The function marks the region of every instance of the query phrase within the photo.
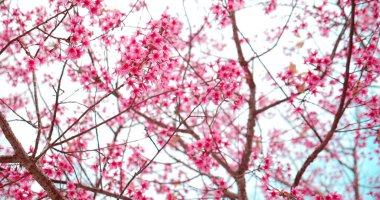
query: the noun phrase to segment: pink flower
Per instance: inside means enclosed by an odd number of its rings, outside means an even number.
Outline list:
[[[80,48],[72,46],[69,46],[66,50],[66,54],[68,59],[77,59],[81,57],[83,53]]]
[[[35,71],[36,70],[36,66],[39,62],[40,61],[36,58],[30,58],[26,60],[28,61],[27,62],[26,66],[28,71],[31,72]]]
[[[162,51],[154,50],[153,50],[151,54],[150,53],[149,57],[153,62],[157,62],[160,61],[163,56]]]

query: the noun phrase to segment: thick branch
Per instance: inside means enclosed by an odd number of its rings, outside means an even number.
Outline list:
[[[4,156],[0,156],[0,163],[20,163],[20,161],[17,156],[13,155],[2,155]]]
[[[2,130],[6,138],[9,142],[13,148],[15,152],[15,156],[19,160],[21,165],[25,167],[33,177],[47,193],[51,199],[55,200],[59,200],[63,199],[63,198],[57,189],[47,176],[43,173],[39,167],[35,164],[34,160],[30,159],[29,157],[23,148],[21,144],[14,134],[11,128],[5,118],[3,114],[0,112],[0,127]]]
[[[238,36],[239,31],[237,25],[237,23],[234,10],[230,14],[232,24],[233,38],[236,48],[238,56],[239,63],[245,72],[246,76],[245,78],[249,88],[249,101],[248,99],[249,111],[247,125],[246,129],[247,129],[246,141],[243,153],[241,158],[241,162],[237,171],[237,175],[235,179],[238,185],[238,195],[239,195],[238,199],[247,199],[246,188],[246,182],[244,176],[245,172],[248,168],[248,165],[252,151],[252,146],[253,142],[254,132],[256,113],[256,100],[255,96],[256,92],[256,86],[253,79],[253,76],[248,67],[248,62],[245,60],[240,42],[239,35]]]
[[[117,198],[125,200],[130,200],[131,198],[124,196],[119,196],[119,194],[116,194],[102,189],[90,187],[90,186],[83,185],[79,183],[74,183],[74,185],[78,188],[79,188],[92,192],[102,194],[106,196]],[[52,180],[52,182],[60,184],[67,184],[67,181],[57,180]]]
[[[318,155],[327,145],[332,138],[334,133],[336,130],[339,122],[344,113],[346,106],[345,107],[346,98],[348,87],[349,76],[350,70],[350,64],[352,55],[353,47],[353,39],[355,27],[355,4],[354,0],[351,0],[351,25],[349,39],[348,53],[346,63],[345,70],[345,74],[342,93],[338,109],[335,116],[330,130],[325,139],[313,152],[307,159],[303,164],[300,170],[298,171],[292,186],[297,187],[303,175],[307,168],[315,159]]]

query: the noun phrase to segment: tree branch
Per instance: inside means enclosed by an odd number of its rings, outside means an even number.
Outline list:
[[[21,144],[14,134],[11,128],[5,118],[1,111],[0,114],[0,127],[2,130],[6,138],[9,142],[13,148],[15,152],[15,156],[19,160],[21,165],[26,168],[33,177],[40,185],[46,192],[51,199],[55,200],[59,200],[63,199],[63,197],[51,181],[41,170],[35,163],[27,154],[23,148]]]
[[[98,188],[96,188],[88,186],[78,183],[74,183],[74,185],[78,188],[79,188],[92,192],[102,194],[107,196],[121,199],[126,200],[131,200],[131,198],[124,196],[119,196],[119,194],[117,194]],[[52,182],[59,184],[67,184],[67,181],[57,180],[52,180]]]
[[[348,84],[350,72],[350,64],[352,55],[353,47],[353,39],[355,27],[355,4],[354,0],[351,0],[351,23],[349,39],[348,53],[346,63],[345,70],[345,74],[342,93],[338,109],[335,116],[330,130],[325,139],[313,152],[306,160],[303,164],[300,170],[298,171],[293,183],[292,188],[293,188],[297,187],[302,177],[302,176],[308,167],[315,159],[318,155],[327,145],[332,138],[340,120],[344,113],[346,107],[345,105],[347,92],[348,88]]]
[[[20,35],[13,39],[8,42],[0,51],[0,55],[14,42],[26,35],[33,31],[34,30],[38,29],[41,26],[45,24],[51,20],[57,17],[62,14],[66,13],[67,12],[74,7],[74,5],[73,3],[70,7],[64,10],[49,18],[43,22],[34,27]]]
[[[279,100],[277,100],[277,101],[270,104],[262,108],[256,110],[256,115],[260,113],[264,112],[269,109],[281,104],[282,103],[287,101],[291,99],[291,97],[289,96],[283,99]],[[294,95],[297,96],[305,92],[299,92]]]
[[[239,63],[245,72],[246,77],[245,77],[247,84],[249,88],[249,99],[248,101],[249,111],[246,130],[247,130],[246,141],[243,153],[241,157],[241,162],[239,166],[237,171],[237,175],[234,179],[237,181],[238,189],[238,199],[247,199],[246,188],[246,181],[244,176],[245,172],[248,168],[248,165],[252,151],[252,146],[254,134],[254,130],[256,117],[256,86],[253,77],[252,73],[248,67],[248,62],[245,60],[242,49],[238,33],[239,33],[239,28],[238,30],[235,12],[233,10],[230,14],[232,24],[233,38],[236,48],[238,56]]]
[[[1,156],[0,157],[0,163],[20,163],[20,161],[17,156],[13,155],[3,155]]]

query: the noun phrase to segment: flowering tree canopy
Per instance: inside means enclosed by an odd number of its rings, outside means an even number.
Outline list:
[[[369,198],[380,199],[380,84],[380,2],[375,0],[289,0],[285,1],[213,0],[208,1],[178,0],[134,0],[128,1],[84,0],[15,1],[1,0],[0,5],[0,131],[0,195],[10,199],[219,199],[362,199]]]

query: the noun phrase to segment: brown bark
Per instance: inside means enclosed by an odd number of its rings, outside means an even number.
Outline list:
[[[239,35],[239,30],[237,24],[235,13],[233,10],[230,14],[232,24],[233,38],[236,48],[238,56],[238,61],[240,65],[245,72],[245,76],[246,82],[249,88],[249,98],[248,103],[249,107],[249,111],[246,130],[247,130],[246,138],[246,142],[245,144],[243,153],[241,157],[241,161],[237,170],[235,179],[237,183],[238,187],[238,199],[243,200],[247,199],[246,186],[246,181],[244,176],[246,171],[248,170],[248,166],[252,152],[253,141],[254,133],[255,122],[257,113],[256,108],[256,86],[253,77],[252,73],[248,67],[248,63],[245,59],[240,42]]]
[[[354,0],[351,0],[351,25],[349,39],[348,53],[347,57],[345,74],[342,93],[338,109],[335,115],[331,128],[326,137],[323,141],[312,153],[303,164],[299,171],[297,173],[292,186],[293,188],[297,187],[304,173],[310,164],[315,160],[318,155],[327,145],[332,138],[338,126],[340,120],[344,113],[346,106],[346,99],[348,88],[348,84],[350,72],[350,66],[353,48],[353,44],[354,40],[353,39],[355,28],[355,4]]]
[[[9,142],[14,150],[15,154],[12,157],[16,160],[20,161],[20,165],[21,165],[27,169],[29,173],[33,176],[34,180],[36,180],[45,191],[51,199],[56,200],[64,199],[62,195],[60,194],[58,190],[51,181],[41,170],[36,164],[33,159],[30,158],[27,154],[23,148],[21,144],[14,134],[10,126],[6,120],[3,114],[0,112],[0,127],[2,130],[6,138]]]

